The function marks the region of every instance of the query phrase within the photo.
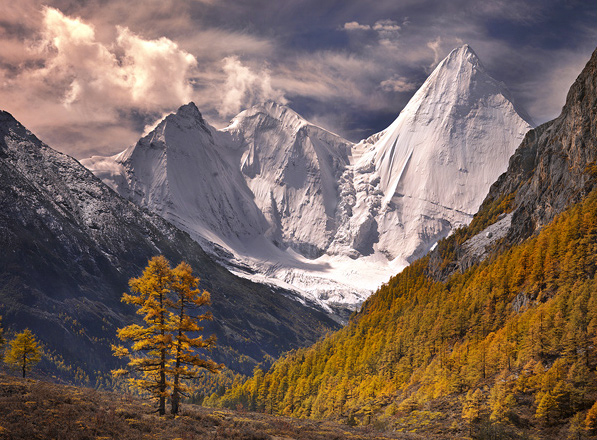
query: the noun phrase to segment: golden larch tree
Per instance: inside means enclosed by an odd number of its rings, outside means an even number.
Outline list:
[[[198,323],[203,320],[212,320],[212,315],[208,312],[197,314],[199,309],[210,304],[210,293],[198,289],[199,279],[193,276],[191,267],[185,262],[181,262],[173,271],[173,279],[172,290],[174,294],[172,306],[173,311],[170,315],[170,322],[173,333],[173,342],[172,353],[173,361],[171,373],[173,377],[171,403],[171,413],[176,415],[179,411],[180,396],[186,394],[189,389],[184,380],[197,377],[203,368],[213,373],[218,372],[221,366],[210,360],[203,359],[196,350],[209,349],[215,345],[215,336],[205,339],[200,335],[193,337],[192,335],[204,330]]]
[[[586,429],[590,435],[594,435],[597,434],[597,401],[596,401],[587,413],[585,420]]]
[[[486,412],[486,408],[485,397],[481,389],[476,389],[475,391],[469,390],[465,396],[462,412],[462,417],[469,425],[469,433],[472,435],[474,425],[481,421]]]
[[[115,357],[129,357],[128,370],[122,369],[112,371],[115,376],[127,375],[133,372],[138,374],[131,375],[128,379],[129,384],[137,389],[151,393],[158,401],[158,413],[164,416],[166,400],[169,396],[170,383],[168,381],[167,368],[173,341],[170,329],[169,309],[171,305],[170,296],[173,279],[173,272],[167,259],[162,256],[156,256],[150,260],[141,277],[130,279],[129,284],[131,294],[124,293],[121,301],[137,306],[137,314],[143,316],[144,325],[132,324],[118,330],[117,334],[119,339],[132,342],[131,349],[121,346],[112,346]]]
[[[132,294],[123,294],[122,301],[138,307],[137,314],[143,316],[144,325],[132,324],[118,330],[119,339],[132,343],[131,347],[113,346],[114,354],[119,357],[129,357],[128,368],[112,371],[115,376],[131,375],[127,380],[134,388],[148,392],[158,401],[158,414],[165,415],[166,400],[170,398],[172,406],[171,411],[175,415],[179,410],[180,398],[189,390],[185,380],[197,377],[202,368],[212,372],[218,372],[221,366],[210,360],[203,359],[196,351],[202,349],[210,349],[215,343],[215,337],[204,338],[196,333],[204,329],[199,325],[199,321],[213,319],[209,312],[198,314],[201,308],[210,304],[210,293],[198,289],[199,279],[193,276],[191,267],[183,261],[173,270],[165,257],[159,256],[150,260],[141,277],[131,279],[129,283]]]
[[[15,339],[10,342],[9,347],[5,355],[5,363],[11,366],[18,367],[22,372],[22,377],[26,378],[26,373],[30,371],[34,365],[38,363],[41,359],[41,353],[37,342],[33,334],[29,329],[25,329],[24,331],[16,335]]]

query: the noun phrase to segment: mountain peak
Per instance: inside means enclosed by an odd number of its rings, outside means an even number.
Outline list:
[[[306,125],[310,125],[302,116],[286,105],[272,100],[268,100],[255,105],[241,112],[231,122],[227,130],[231,130],[247,124],[254,124],[249,121],[261,121],[261,124],[268,119],[277,121],[283,125],[294,129],[298,129]]]
[[[478,56],[469,44],[464,44],[461,46],[453,49],[449,55],[447,56],[449,57],[453,55],[455,56],[464,57],[474,57],[478,59]]]
[[[4,138],[9,135],[25,137],[32,139],[32,145],[42,146],[42,142],[8,112],[0,110],[0,149],[2,149],[5,142]]]
[[[468,44],[465,44],[452,50],[437,66],[432,76],[437,72],[446,71],[450,71],[456,79],[466,79],[470,78],[471,74],[478,73],[487,73],[485,68],[481,62],[478,56]],[[463,73],[467,71],[471,73],[468,75],[463,75]]]
[[[443,59],[405,107],[390,127],[380,134],[372,136],[374,161],[380,177],[380,190],[383,194],[383,207],[400,206],[399,212],[407,213],[397,220],[412,227],[421,227],[419,234],[404,230],[404,239],[400,242],[403,249],[408,242],[417,247],[411,255],[420,255],[428,251],[428,245],[447,235],[454,227],[468,223],[482,202],[491,183],[506,170],[509,158],[530,126],[516,110],[505,86],[490,76],[471,47],[466,44],[453,50]],[[421,222],[420,218],[433,218],[437,220]],[[434,201],[433,205],[426,201]]]
[[[19,130],[30,133],[25,127],[21,124],[8,112],[0,110],[0,128],[3,132],[9,129],[14,130]]]
[[[183,105],[174,113],[169,114],[166,118],[159,123],[154,131],[161,131],[165,130],[167,126],[176,127],[176,131],[193,131],[198,129],[203,132],[207,133],[211,136],[211,129],[209,125],[205,120],[194,102],[191,101],[187,104]]]
[[[272,100],[268,100],[260,104],[251,107],[257,111],[263,112],[277,119],[280,119],[287,115],[291,115],[303,119],[301,116],[288,106]]]
[[[175,114],[179,118],[191,119],[196,120],[202,123],[204,120],[202,115],[195,103],[192,101],[187,104],[180,106]]]

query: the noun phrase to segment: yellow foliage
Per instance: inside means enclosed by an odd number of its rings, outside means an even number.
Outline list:
[[[585,420],[585,424],[588,431],[594,434],[597,434],[597,401],[596,401],[587,413]]]
[[[143,317],[144,325],[132,324],[117,330],[118,338],[131,344],[129,348],[122,346],[111,346],[115,357],[128,357],[128,369],[119,369],[112,372],[115,377],[127,376],[127,382],[133,387],[143,392],[147,392],[158,401],[158,413],[164,415],[166,399],[170,398],[172,403],[172,414],[178,413],[180,395],[188,391],[188,387],[183,381],[197,376],[199,369],[206,369],[211,372],[218,372],[219,366],[212,361],[203,359],[195,353],[197,349],[209,348],[215,344],[215,338],[190,337],[189,333],[199,332],[203,329],[197,323],[202,320],[212,319],[209,312],[198,315],[195,309],[210,304],[209,292],[197,290],[199,279],[192,276],[192,268],[184,262],[172,269],[164,256],[157,256],[150,260],[141,277],[131,279],[129,283],[131,293],[123,293],[122,301],[137,307],[137,313]]]
[[[261,411],[316,418],[337,414],[347,418],[389,395],[388,403],[406,392],[420,403],[443,396],[483,388],[491,406],[486,411],[495,423],[503,423],[516,406],[518,394],[533,394],[538,420],[563,420],[586,407],[581,396],[592,395],[591,387],[597,382],[597,277],[597,192],[593,192],[584,201],[561,215],[536,236],[498,255],[494,255],[463,273],[457,272],[444,282],[435,281],[428,276],[429,257],[416,261],[382,287],[365,302],[346,327],[310,347],[287,353],[267,371],[260,371],[244,383],[235,385],[222,396],[214,395],[207,401],[214,405],[235,408],[238,404]],[[482,228],[510,208],[512,197],[505,197],[493,201],[475,224],[475,228]],[[469,406],[465,415],[468,420],[476,419],[478,412]],[[453,240],[465,239],[472,232],[464,228]],[[454,251],[453,242],[441,244],[447,253]]]
[[[485,397],[480,389],[477,389],[473,392],[471,389],[466,395],[465,400],[463,406],[462,414],[462,418],[470,424],[476,423],[482,418],[485,413],[487,409],[485,401]]]
[[[25,329],[24,331],[16,335],[15,339],[10,342],[9,347],[5,355],[4,361],[9,365],[18,368],[22,373],[23,379],[31,369],[31,368],[41,360],[41,353],[37,342],[33,334],[29,329]]]

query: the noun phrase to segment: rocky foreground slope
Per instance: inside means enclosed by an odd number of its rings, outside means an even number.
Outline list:
[[[277,440],[281,439],[310,440],[346,439],[355,440],[378,440],[391,439],[414,440],[424,438],[415,434],[377,432],[366,428],[357,428],[330,422],[316,422],[292,418],[227,410],[215,410],[194,405],[183,404],[182,413],[178,416],[159,417],[148,402],[137,398],[80,387],[67,387],[41,381],[20,379],[0,374],[0,406],[4,409],[0,413],[0,439],[15,439],[42,440],[53,438],[77,440],[102,439],[136,440],[140,438],[151,440],[201,439],[220,440]]]

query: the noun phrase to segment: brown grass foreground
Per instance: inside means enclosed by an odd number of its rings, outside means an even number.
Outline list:
[[[25,380],[0,373],[0,439],[59,439],[63,440],[154,439],[202,439],[277,440],[392,439],[419,439],[423,437],[413,434],[382,434],[363,428],[353,428],[330,422],[318,422],[246,412],[236,412],[228,410],[216,410],[193,405],[184,405],[180,416],[159,417],[151,404],[136,398],[115,393],[102,392],[87,388],[67,386],[29,379]]]

